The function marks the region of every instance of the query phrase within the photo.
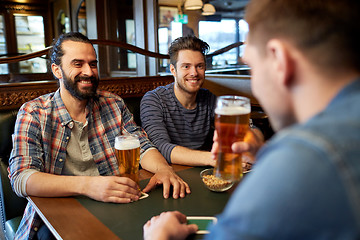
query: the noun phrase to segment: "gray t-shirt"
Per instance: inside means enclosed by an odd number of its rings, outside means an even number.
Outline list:
[[[88,126],[87,122],[84,124],[77,121],[73,121],[71,135],[67,148],[67,155],[64,167],[61,175],[89,176],[98,176],[100,175],[95,162],[94,161],[92,154],[90,150],[88,139]]]

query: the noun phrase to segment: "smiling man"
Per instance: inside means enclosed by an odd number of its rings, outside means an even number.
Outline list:
[[[213,133],[214,111],[216,96],[209,91],[202,88],[205,78],[205,71],[206,67],[205,56],[209,49],[209,45],[205,42],[193,36],[181,37],[173,41],[169,49],[170,61],[170,70],[174,77],[175,81],[167,86],[162,86],[145,94],[141,102],[141,120],[143,128],[148,134],[150,139],[158,148],[169,163],[173,163],[191,165],[214,165],[216,161],[211,158],[210,148],[211,149]]]
[[[20,109],[18,114],[13,137],[13,148],[9,162],[9,176],[14,190],[19,196],[60,197],[82,195],[102,202],[127,203],[139,200],[140,192],[135,182],[126,177],[119,177],[118,166],[113,146],[117,135],[132,133],[138,134],[140,139],[141,159],[140,163],[143,168],[155,174],[143,190],[145,193],[159,184],[163,184],[163,196],[168,199],[171,186],[173,198],[183,197],[190,192],[189,185],[176,175],[163,157],[148,139],[146,133],[134,123],[133,117],[121,98],[114,94],[97,89],[99,82],[96,52],[88,38],[79,33],[71,32],[62,35],[54,41],[53,47],[50,53],[51,69],[54,75],[58,79],[60,87],[56,92],[41,96],[23,105]],[[31,205],[28,205],[16,234],[16,239],[52,239],[53,237]]]
[[[141,102],[141,106],[140,111],[142,126],[147,133],[150,139],[156,146],[169,163],[181,164],[193,166],[214,166],[216,161],[212,156],[210,152],[213,143],[214,123],[216,96],[206,89],[202,88],[205,79],[206,61],[205,56],[209,50],[209,44],[194,36],[187,36],[175,39],[169,48],[170,62],[170,70],[176,81],[166,86],[162,86],[145,94]],[[259,129],[252,129],[249,133],[249,141],[243,143],[243,152],[250,151],[254,154],[263,143],[263,135]]]

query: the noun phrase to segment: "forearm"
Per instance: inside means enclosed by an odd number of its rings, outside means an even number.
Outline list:
[[[128,203],[133,201],[137,201],[140,195],[137,184],[129,178],[116,176],[70,176],[56,175],[39,172],[31,175],[27,182],[27,191],[29,196],[50,197],[62,197],[78,195],[83,195],[98,201],[120,203]]]
[[[26,189],[27,195],[31,196],[46,197],[61,197],[77,195],[86,195],[85,193],[86,187],[89,182],[91,177],[85,176],[66,176],[50,174],[41,172],[38,172],[31,175],[28,179],[26,183]]]
[[[214,166],[215,162],[212,158],[211,152],[196,150],[195,150],[180,146],[177,146],[172,150],[171,155],[171,162],[174,164],[179,164],[193,166]]]
[[[165,170],[169,170],[173,171],[171,166],[169,166],[169,165],[165,159],[157,149],[151,149],[147,151],[146,152],[141,161],[141,167],[153,173],[157,173],[157,172]]]

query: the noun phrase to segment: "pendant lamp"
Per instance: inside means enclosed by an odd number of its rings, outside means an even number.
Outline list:
[[[205,5],[204,3],[202,15],[205,15],[206,16],[215,14],[216,11],[214,6],[212,4],[208,3],[206,3]]]
[[[202,8],[203,7],[203,3],[202,0],[186,0],[184,4],[184,9],[187,10],[197,10]]]

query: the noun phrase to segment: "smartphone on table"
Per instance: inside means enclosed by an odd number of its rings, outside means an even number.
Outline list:
[[[217,220],[217,218],[212,216],[188,216],[187,219],[187,224],[196,224],[198,227],[198,232],[197,230],[196,234],[207,234],[209,233],[209,229],[211,226],[212,225],[216,224]]]

